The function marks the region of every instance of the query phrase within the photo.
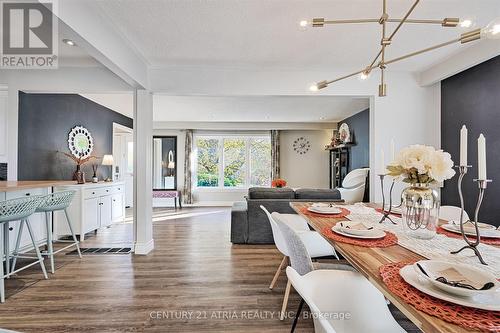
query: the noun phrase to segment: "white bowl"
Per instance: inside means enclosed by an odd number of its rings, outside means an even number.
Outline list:
[[[466,297],[470,297],[478,295],[495,293],[499,289],[500,285],[495,276],[474,266],[463,264],[459,264],[435,260],[424,260],[417,262],[426,272],[430,276],[426,276],[418,267],[416,262],[413,266],[415,270],[423,277],[427,279],[436,287],[451,294]],[[455,287],[438,281],[435,279],[441,276],[440,272],[449,268],[453,268],[456,270],[466,278],[482,286],[489,282],[495,283],[493,287],[487,290],[472,290],[459,287]]]

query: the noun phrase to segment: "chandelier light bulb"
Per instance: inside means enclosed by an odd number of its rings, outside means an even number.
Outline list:
[[[309,25],[309,21],[305,20],[301,20],[299,23],[299,26],[300,30],[304,31],[305,30],[306,30]]]
[[[359,80],[363,81],[367,80],[370,76],[371,72],[367,71],[363,71],[365,72],[360,73],[358,77],[359,79]]]
[[[309,88],[310,91],[313,92],[317,92],[319,89],[317,84],[315,83],[313,84],[311,84]]]
[[[472,18],[465,18],[460,20],[459,25],[462,28],[471,28],[475,26],[475,20]]]
[[[484,28],[483,29],[482,28],[481,35],[488,39],[500,39],[500,18],[497,18],[492,21]]]

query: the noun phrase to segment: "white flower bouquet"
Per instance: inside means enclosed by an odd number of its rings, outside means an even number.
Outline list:
[[[389,177],[390,176],[403,178],[402,181],[412,184],[432,184],[452,178],[457,173],[453,169],[453,162],[450,154],[441,150],[436,150],[433,146],[417,145],[412,145],[403,149],[396,155],[395,159],[387,167]]]

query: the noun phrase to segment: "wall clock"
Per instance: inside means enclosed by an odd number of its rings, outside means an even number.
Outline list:
[[[94,145],[92,136],[90,132],[85,127],[81,126],[76,126],[69,132],[68,139],[68,147],[73,156],[84,159],[90,156],[93,150]]]
[[[301,155],[306,154],[309,150],[311,146],[309,140],[303,137],[300,137],[293,141],[293,148],[296,153]]]

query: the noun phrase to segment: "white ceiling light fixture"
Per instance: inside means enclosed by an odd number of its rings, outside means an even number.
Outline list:
[[[310,26],[317,28],[327,25],[346,24],[375,23],[381,25],[381,38],[380,42],[381,48],[371,63],[367,66],[360,70],[333,80],[326,80],[316,83],[308,89],[314,92],[327,87],[329,84],[358,75],[359,80],[366,80],[373,69],[380,68],[380,74],[379,94],[380,98],[387,95],[387,87],[385,81],[385,70],[390,64],[440,48],[456,43],[463,44],[478,40],[482,38],[495,39],[500,38],[500,19],[496,19],[483,29],[476,29],[461,34],[458,38],[398,57],[388,60],[386,58],[386,48],[391,45],[393,39],[404,23],[421,24],[430,24],[439,25],[446,28],[457,27],[470,28],[474,26],[474,20],[470,18],[462,20],[450,17],[439,20],[425,19],[410,19],[409,17],[421,0],[415,0],[413,4],[402,18],[390,18],[387,12],[387,0],[382,0],[382,13],[380,18],[366,19],[353,19],[327,20],[324,18],[315,18],[310,21],[304,20],[300,22],[301,27]],[[387,23],[398,23],[394,30],[389,35]]]
[[[78,45],[72,40],[70,39],[66,39],[66,38],[62,40],[63,42],[64,43],[70,46],[74,46]]]

